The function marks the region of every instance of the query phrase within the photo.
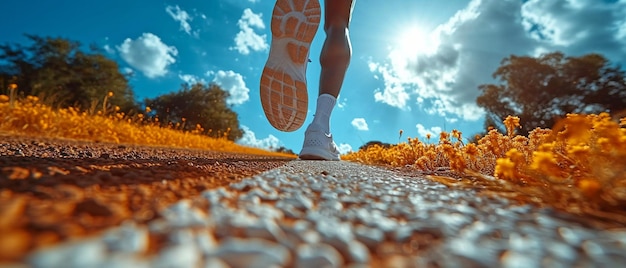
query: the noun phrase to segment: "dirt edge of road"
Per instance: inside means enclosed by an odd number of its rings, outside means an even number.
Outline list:
[[[195,196],[205,190],[229,185],[242,179],[283,165],[292,159],[190,149],[126,145],[48,138],[26,137],[0,133],[0,234],[0,263],[20,261],[28,252],[75,238],[93,235],[128,220],[144,224],[158,217],[158,211],[181,199]]]

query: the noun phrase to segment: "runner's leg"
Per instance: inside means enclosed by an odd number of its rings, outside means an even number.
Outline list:
[[[300,159],[311,160],[340,160],[340,154],[330,132],[330,115],[333,109],[342,86],[343,82],[351,57],[351,46],[349,36],[349,25],[354,4],[354,0],[325,0],[325,13],[324,28],[326,37],[320,57],[321,69],[319,90],[316,109],[313,122],[306,128],[303,147],[299,155]]]
[[[349,25],[354,4],[354,0],[324,0],[324,30],[326,34],[326,38],[321,52],[320,59],[321,69],[319,95],[325,94],[329,94],[336,98],[339,94],[351,57],[351,44],[349,36]]]

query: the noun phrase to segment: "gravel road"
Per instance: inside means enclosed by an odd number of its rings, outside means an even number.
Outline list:
[[[27,251],[26,257],[14,261],[36,267],[353,267],[616,267],[626,263],[626,228],[600,228],[589,221],[546,208],[515,204],[503,198],[482,195],[472,190],[452,189],[417,175],[347,162],[293,161],[247,157],[254,159],[243,163],[264,163],[266,170],[218,185],[214,184],[191,192],[180,193],[181,186],[169,192],[181,198],[171,198],[172,203],[155,206],[151,217],[132,216],[78,239],[69,238],[49,246]],[[205,168],[179,180],[178,185],[201,176],[207,176],[209,167],[225,161],[217,157],[210,161],[201,157],[202,151],[193,156],[185,156],[173,165],[194,167],[202,162]],[[75,218],[87,217],[96,208],[109,208],[110,202],[100,202],[98,206],[90,207],[79,202],[73,206]],[[152,199],[159,199],[164,193],[153,191],[152,196],[145,196],[136,204],[153,203]],[[142,168],[158,174],[171,165],[162,164]],[[90,192],[86,198],[98,204],[101,193]],[[8,180],[4,177],[1,183],[36,180],[31,178]],[[143,166],[156,162],[147,154]],[[17,199],[6,195],[3,190],[3,203]],[[47,160],[48,166],[56,166],[59,160]],[[70,220],[87,229],[82,220]],[[15,155],[8,158],[15,163],[21,158]],[[155,175],[153,186],[162,183]],[[138,194],[126,194],[130,200]],[[18,209],[4,208],[3,213]]]

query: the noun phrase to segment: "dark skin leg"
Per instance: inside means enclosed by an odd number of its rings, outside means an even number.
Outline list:
[[[321,66],[319,95],[324,94],[330,94],[336,98],[339,95],[343,82],[351,57],[351,45],[349,35],[349,25],[354,4],[354,0],[325,0],[324,30],[326,34],[326,38],[321,52],[320,59]]]

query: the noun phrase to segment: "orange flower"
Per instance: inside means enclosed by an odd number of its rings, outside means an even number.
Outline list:
[[[510,136],[513,136],[514,134],[515,128],[519,127],[521,128],[520,122],[520,118],[515,116],[510,116],[509,114],[503,122],[504,123],[507,130],[507,134]]]
[[[533,154],[533,161],[530,167],[532,169],[545,173],[556,176],[560,175],[561,171],[557,161],[552,153],[552,152],[539,151],[535,151]]]
[[[522,153],[518,150],[514,148],[512,149],[510,149],[506,154],[506,155],[509,159],[515,163],[525,163],[525,157],[523,153]]]
[[[471,156],[472,157],[476,157],[478,154],[478,148],[474,143],[470,143],[464,147],[465,149],[465,153]]]
[[[516,165],[514,162],[507,158],[500,158],[496,160],[495,175],[497,177],[501,179],[511,180],[516,178]]]
[[[565,120],[565,129],[562,133],[563,137],[568,140],[570,144],[584,143],[588,142],[588,141],[591,136],[591,132],[595,125],[584,115],[573,114],[569,114]]]
[[[567,148],[567,151],[568,155],[578,158],[582,158],[590,153],[590,147],[587,145],[575,145],[577,146],[572,146]]]
[[[601,189],[602,188],[601,184],[597,181],[592,179],[583,179],[579,181],[577,186],[586,197],[591,197],[596,196]]]
[[[451,136],[453,137],[460,141],[462,140],[462,133],[459,131],[455,129],[453,131],[452,129]]]
[[[447,132],[443,131],[442,131],[439,136],[440,136],[440,141],[445,141],[449,139],[449,134]]]
[[[602,138],[598,138],[596,142],[601,151],[605,152],[609,152],[613,150],[614,148],[613,144],[610,139],[603,137]]]

